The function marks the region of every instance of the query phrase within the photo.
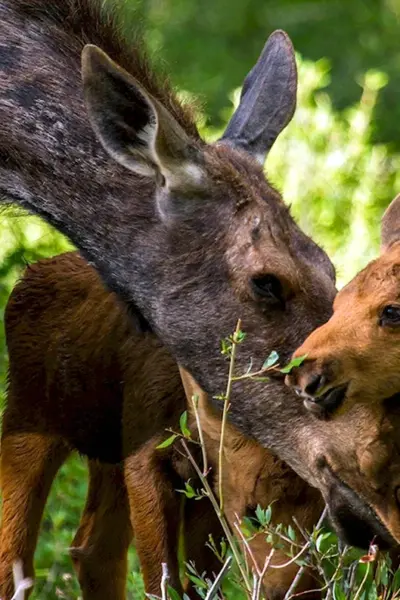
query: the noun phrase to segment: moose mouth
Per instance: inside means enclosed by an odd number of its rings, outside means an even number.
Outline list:
[[[348,382],[346,384],[329,389],[325,393],[311,399],[310,397],[306,397],[303,401],[306,408],[321,417],[328,417],[333,411],[338,409],[342,404],[346,397],[348,386]]]

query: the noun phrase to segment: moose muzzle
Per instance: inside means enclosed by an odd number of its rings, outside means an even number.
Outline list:
[[[353,545],[366,548],[372,541],[383,549],[400,543],[400,445],[397,439],[400,428],[400,403],[389,398],[379,398],[355,387],[345,367],[347,355],[345,345],[342,353],[333,354],[323,350],[323,345],[319,343],[321,339],[317,329],[296,352],[295,356],[306,356],[304,362],[286,377],[286,384],[294,390],[307,410],[314,415],[316,425],[320,423],[320,429],[306,441],[309,460],[314,462],[319,471],[320,487],[328,506],[332,523],[342,539]]]

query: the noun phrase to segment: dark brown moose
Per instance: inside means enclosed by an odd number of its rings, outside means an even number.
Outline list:
[[[334,452],[330,453],[332,462],[320,471],[330,477],[330,469],[346,482],[349,473],[359,473],[358,478],[368,480],[373,486],[374,496],[369,488],[365,490],[378,516],[397,539],[400,534],[398,520],[392,518],[400,503],[400,478],[397,469],[400,451],[399,434],[400,414],[400,194],[393,201],[384,214],[382,221],[382,254],[369,264],[336,296],[333,315],[327,323],[313,332],[296,352],[295,356],[306,356],[305,361],[288,376],[288,381],[302,398],[307,409],[325,420],[324,427],[331,427],[335,442],[345,444],[347,449],[347,464],[339,467],[341,456],[336,461]],[[332,491],[331,505],[336,501]]]
[[[278,193],[263,176],[262,163],[275,140],[293,114],[296,94],[296,70],[292,46],[284,32],[274,32],[244,83],[240,104],[220,141],[208,146],[200,139],[190,109],[181,105],[165,81],[155,76],[139,51],[121,40],[115,18],[100,14],[99,2],[83,0],[1,0],[0,11],[0,196],[40,215],[72,239],[86,259],[94,265],[109,288],[117,293],[139,325],[149,327],[208,395],[216,410],[221,407],[216,397],[224,389],[228,366],[218,350],[220,340],[231,333],[239,316],[249,340],[241,352],[236,369],[245,370],[251,359],[259,365],[274,348],[284,362],[301,341],[330,316],[335,289],[333,268],[326,254],[297,227]],[[381,525],[375,513],[375,492],[370,481],[348,473],[339,479],[334,472],[346,463],[346,444],[336,443],[331,429],[316,419],[278,378],[267,384],[246,379],[235,385],[229,419],[241,434],[272,450],[327,498],[335,522],[356,542],[364,546],[376,535],[391,545],[400,517],[397,507]],[[141,412],[126,411],[122,426],[130,424],[138,433],[123,450],[131,456],[149,441],[141,421]],[[160,412],[164,419],[163,426],[168,425],[169,413]],[[79,73],[82,53],[83,92]],[[325,477],[327,463],[331,477]]]
[[[122,600],[125,596],[127,553],[133,530],[148,593],[160,593],[161,562],[167,562],[173,587],[180,591],[177,554],[182,498],[175,490],[184,488],[184,482],[190,475],[192,487],[198,488],[194,474],[177,449],[158,450],[157,445],[168,435],[163,428],[169,424],[176,427],[185,405],[185,397],[175,362],[152,333],[140,333],[133,328],[127,311],[110,292],[105,290],[96,272],[77,253],[69,253],[30,266],[10,297],[5,320],[10,359],[9,391],[3,422],[1,462],[1,482],[3,509],[0,542],[0,597],[9,600],[12,595],[12,564],[17,559],[22,559],[24,574],[33,576],[33,556],[42,512],[55,472],[74,448],[90,458],[90,488],[79,530],[72,544],[71,553],[85,600]],[[258,503],[266,508],[273,501],[274,522],[292,523],[293,514],[304,528],[311,529],[322,510],[322,500],[318,490],[310,487],[282,462],[253,441],[244,439],[232,426],[228,426],[224,443],[223,484],[225,512],[232,527],[237,517],[252,514]],[[217,545],[221,534],[212,505],[206,500],[186,502],[183,519],[187,560],[194,560],[199,571],[216,572],[221,568],[205,545],[211,532]],[[218,493],[218,454],[221,424],[219,416],[201,395],[199,409],[213,485]],[[294,563],[284,569],[268,568],[264,582],[268,598],[283,598],[298,568]],[[270,551],[263,534],[251,541],[252,552],[261,570]],[[138,439],[138,430],[146,441],[134,455],[126,457],[124,450]],[[301,580],[303,589],[314,589],[318,584],[309,576]],[[276,551],[271,566],[288,562],[284,554]],[[184,375],[190,398],[194,391],[189,377]],[[124,420],[124,440],[120,423]]]

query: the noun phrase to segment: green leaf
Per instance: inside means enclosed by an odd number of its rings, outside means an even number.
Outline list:
[[[232,350],[232,344],[231,340],[227,339],[223,339],[222,341],[221,339],[221,354],[230,357]]]
[[[172,445],[175,440],[178,436],[177,434],[173,434],[169,437],[163,442],[156,446],[156,449],[163,449],[168,447]]]
[[[292,369],[299,366],[303,363],[307,356],[307,354],[304,355],[299,357],[297,357],[293,358],[286,366],[281,369],[280,368],[280,372],[285,374],[290,373]]]
[[[400,569],[399,569],[395,572],[392,583],[392,588],[393,592],[397,592],[400,591]]]
[[[279,359],[279,356],[277,352],[276,351],[272,351],[263,364],[262,369],[267,369],[271,367],[277,363]]]
[[[180,489],[178,489],[175,491],[182,493],[188,498],[196,498],[198,495],[194,489],[190,484],[188,480],[186,483],[185,481],[185,488],[184,490]]]
[[[207,586],[206,582],[205,582],[198,577],[194,575],[188,574],[188,578],[198,587],[202,589],[207,589]]]
[[[320,552],[326,552],[331,544],[332,546],[333,544],[332,535],[330,532],[326,532],[319,535],[318,536],[315,543],[317,551]],[[325,541],[330,540],[328,544],[323,542],[327,542]]]
[[[294,529],[290,524],[287,528],[287,533],[289,538],[294,542],[296,541],[296,533]]]
[[[367,599],[370,600],[378,600],[378,596],[377,589],[375,582],[372,582],[368,592]]]
[[[382,562],[380,566],[379,575],[379,580],[377,580],[377,583],[382,583],[382,585],[387,586],[389,581],[389,573],[388,566],[384,563]]]
[[[272,510],[270,505],[265,510],[258,504],[255,512],[258,520],[262,527],[263,527],[267,526],[270,522],[272,514]]]
[[[170,600],[181,600],[181,597],[179,593],[171,587],[169,586],[168,585],[167,590],[168,596]]]
[[[187,426],[187,420],[188,416],[187,411],[185,411],[181,414],[180,419],[180,428],[182,433],[185,438],[189,438],[191,437],[191,433]]]
[[[333,594],[334,600],[346,600],[346,596],[339,583],[337,582],[335,582],[333,590]]]
[[[251,537],[255,532],[256,534],[258,530],[257,528],[254,524],[251,518],[247,517],[243,517],[240,526],[241,531],[248,537]]]
[[[240,330],[234,333],[233,340],[236,344],[240,344],[241,343],[245,340],[246,336],[246,333]]]

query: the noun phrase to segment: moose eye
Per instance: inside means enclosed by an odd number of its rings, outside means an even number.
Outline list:
[[[396,326],[400,326],[400,306],[393,305],[389,305],[384,307],[381,313],[379,324],[382,326],[392,327]]]
[[[282,306],[284,302],[283,295],[283,290],[282,285],[279,279],[275,276],[270,274],[265,274],[267,275],[262,275],[252,278],[251,283],[253,289],[256,294],[264,299],[268,300],[272,302],[282,304]]]

